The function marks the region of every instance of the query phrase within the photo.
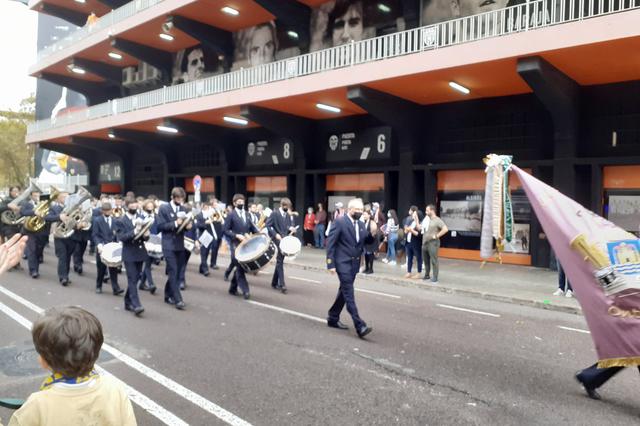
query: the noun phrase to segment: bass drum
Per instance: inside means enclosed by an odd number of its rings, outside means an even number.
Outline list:
[[[120,267],[122,264],[122,243],[117,242],[113,242],[104,245],[102,249],[101,255],[101,261],[108,267]]]
[[[279,248],[283,255],[287,257],[291,257],[292,258],[296,256],[300,253],[302,247],[302,243],[297,237],[293,236],[286,236],[280,241]]]
[[[256,272],[268,264],[275,255],[277,250],[276,246],[268,236],[263,234],[254,234],[254,235],[244,240],[236,247],[235,256],[241,267],[247,272]]]
[[[163,257],[162,248],[162,239],[160,235],[150,235],[149,239],[145,243],[145,247],[149,256],[155,259],[160,259]]]

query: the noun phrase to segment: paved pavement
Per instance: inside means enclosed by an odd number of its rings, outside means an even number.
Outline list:
[[[98,364],[128,384],[135,400],[134,409],[140,425],[176,424],[335,425],[588,425],[637,423],[640,410],[636,371],[625,370],[602,390],[604,402],[589,401],[571,375],[596,359],[583,316],[473,297],[466,294],[424,290],[383,279],[358,279],[356,296],[362,316],[375,329],[365,341],[357,338],[345,311],[341,319],[351,327],[347,332],[327,328],[323,320],[337,290],[337,278],[324,271],[287,266],[289,294],[283,295],[269,288],[271,265],[260,275],[250,277],[253,297],[249,302],[229,295],[220,270],[205,278],[189,266],[187,291],[183,294],[188,308],[183,313],[163,303],[161,295],[141,295],[146,311],[140,319],[123,310],[123,298],[94,293],[95,267],[87,262],[83,277],[72,276],[73,283],[65,289],[56,283],[53,253],[48,249],[40,280],[33,280],[18,271],[0,277],[0,395],[24,396],[36,389],[44,376],[37,366],[25,321],[34,321],[37,309],[64,304],[78,304],[94,312],[103,323],[107,341]],[[462,285],[453,278],[453,262],[444,264],[441,286]],[[476,286],[481,289],[484,278],[508,273],[503,270],[477,273]],[[163,285],[162,267],[154,270],[156,282]],[[553,275],[540,271],[553,291]],[[6,421],[11,412],[0,408],[0,416]],[[473,279],[471,269],[462,272],[454,272]],[[296,262],[316,255],[304,253]]]

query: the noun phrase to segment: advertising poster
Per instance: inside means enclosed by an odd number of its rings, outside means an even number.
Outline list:
[[[504,251],[511,253],[516,253],[529,254],[530,232],[530,225],[528,224],[514,223],[513,232],[513,239],[510,244],[506,244]]]
[[[637,233],[640,229],[640,195],[610,195],[608,199],[608,215],[607,219],[623,229],[629,231]]]
[[[482,199],[476,199],[475,195],[466,200],[442,200],[440,204],[440,216],[447,226],[450,231],[456,231],[461,233],[472,234],[480,234],[481,229],[482,211]]]

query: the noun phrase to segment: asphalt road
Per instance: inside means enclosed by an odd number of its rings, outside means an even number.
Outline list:
[[[32,280],[23,272],[11,272],[0,279],[0,396],[24,397],[37,388],[45,374],[38,368],[25,321],[34,321],[38,308],[69,304],[80,305],[97,315],[104,325],[107,343],[98,364],[130,386],[135,396],[134,408],[140,425],[175,424],[211,425],[224,424],[284,425],[390,425],[623,425],[640,423],[637,370],[627,369],[602,388],[603,402],[588,400],[573,377],[575,371],[594,362],[596,355],[583,318],[579,316],[375,282],[359,282],[356,297],[361,315],[375,330],[364,340],[358,339],[346,311],[341,320],[351,327],[347,332],[328,328],[323,320],[338,288],[337,277],[325,273],[292,269],[287,271],[289,294],[283,295],[269,288],[271,270],[250,278],[252,301],[229,295],[220,269],[205,279],[192,264],[187,275],[186,312],[164,305],[162,294],[141,293],[145,312],[140,319],[123,310],[123,300],[107,291],[101,295],[94,294],[95,267],[87,255],[84,276],[71,275],[73,283],[65,289],[56,282],[54,257],[48,249],[39,280]],[[154,268],[156,284],[164,285],[163,267]],[[0,415],[6,422],[11,412],[0,408]],[[123,273],[120,277],[121,286],[127,281]]]

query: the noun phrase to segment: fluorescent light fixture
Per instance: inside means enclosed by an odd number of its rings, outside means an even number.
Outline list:
[[[72,65],[70,69],[71,69],[72,72],[80,75],[84,75],[86,72],[84,69],[74,65]]]
[[[76,0],[74,1],[81,4],[85,4],[86,2],[86,0]]]
[[[453,81],[451,81],[450,83],[449,81],[449,86],[454,89],[464,94],[469,94],[470,92],[471,91],[467,88]]]
[[[340,113],[341,111],[341,109],[336,107],[320,103],[317,103],[316,106],[319,109],[335,113]]]
[[[170,34],[164,33],[160,33],[159,36],[162,39],[168,41],[173,41],[175,37]]]
[[[245,126],[248,124],[248,120],[234,117],[226,116],[224,116],[223,119],[226,122]]]
[[[178,133],[178,129],[174,127],[171,127],[167,125],[160,125],[156,126],[157,130],[164,133],[176,134]]]
[[[290,38],[295,39],[297,40],[299,37],[298,33],[294,31],[290,30],[287,33]]]
[[[115,139],[115,134],[111,131],[108,132],[108,137],[111,139]]]
[[[109,52],[108,55],[111,58],[115,60],[120,60],[124,57],[122,55],[116,52]]]
[[[227,14],[234,16],[238,16],[240,13],[239,11],[231,7],[227,6],[226,6],[222,8],[221,11]]]
[[[383,3],[378,3],[377,7],[381,12],[388,13],[391,11],[391,8],[387,5]]]

